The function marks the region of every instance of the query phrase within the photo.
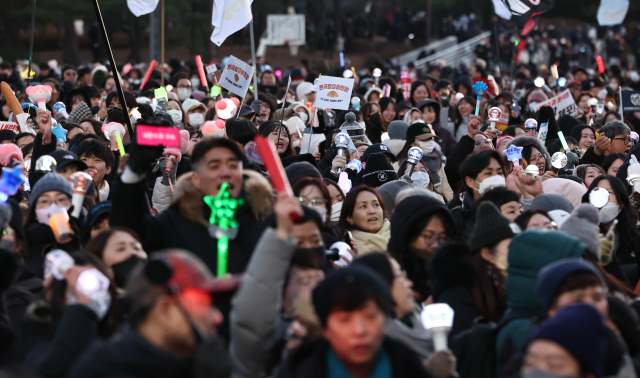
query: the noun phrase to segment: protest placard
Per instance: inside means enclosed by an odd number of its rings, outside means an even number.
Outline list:
[[[537,112],[541,107],[546,106],[553,107],[556,119],[558,119],[562,116],[567,114],[576,117],[577,115],[577,107],[575,102],[569,90],[567,89],[556,96],[548,100],[538,104],[533,110]]]
[[[253,73],[253,67],[233,56],[230,56],[226,66],[220,78],[219,82],[220,86],[241,97],[244,97],[250,84]]]
[[[329,76],[321,76],[318,83],[318,93],[317,91],[315,106],[319,108],[328,108],[333,109],[348,110],[350,103],[354,80]]]
[[[0,130],[11,130],[15,132],[16,134],[20,133],[19,125],[17,123],[2,121],[0,121]]]
[[[624,90],[621,92],[622,104],[622,113],[633,112],[640,112],[640,91],[634,91]]]

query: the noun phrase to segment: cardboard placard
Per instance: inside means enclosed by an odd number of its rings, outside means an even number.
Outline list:
[[[317,91],[315,106],[319,108],[328,108],[333,109],[348,110],[350,105],[351,95],[354,83],[354,79],[350,79],[327,76],[320,76],[318,84],[318,93]]]
[[[250,85],[253,74],[253,67],[231,55],[220,78],[219,82],[220,86],[241,97],[244,97]]]

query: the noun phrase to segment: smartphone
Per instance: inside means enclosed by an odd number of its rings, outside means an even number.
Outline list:
[[[103,106],[106,102],[106,96],[102,96],[104,97],[101,97],[101,103]]]
[[[511,105],[512,111],[514,111],[518,117],[519,115],[520,117],[520,109],[517,100],[514,100]]]
[[[596,106],[596,114],[601,115],[603,115],[605,110],[604,106],[604,102],[603,100],[599,100]]]
[[[157,126],[140,125],[136,127],[136,137],[138,145],[151,146],[180,147],[180,139],[179,130],[171,127]]]

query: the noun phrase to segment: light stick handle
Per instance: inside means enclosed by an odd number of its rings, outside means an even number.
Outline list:
[[[481,96],[477,96],[477,103],[475,111],[475,115],[478,116],[479,116],[480,106],[481,97],[483,96],[479,95]]]
[[[569,151],[569,149],[566,141],[562,132],[563,131],[558,131],[558,135],[564,150],[567,151]]]
[[[72,195],[72,201],[73,211],[71,215],[76,218],[79,218],[81,211],[83,207],[83,203],[85,196],[85,194],[79,193],[75,193],[75,191]]]
[[[123,145],[121,136],[119,132],[114,132],[115,136],[118,147],[119,148],[120,156],[124,156],[125,155],[125,151]]]

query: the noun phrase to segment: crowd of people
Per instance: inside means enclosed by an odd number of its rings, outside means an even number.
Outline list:
[[[8,377],[523,377],[636,377],[640,371],[640,222],[640,112],[621,112],[620,91],[640,89],[637,67],[632,59],[607,59],[601,72],[593,55],[580,65],[546,65],[535,59],[523,59],[508,73],[477,57],[472,67],[451,67],[441,61],[422,70],[381,65],[355,69],[326,63],[284,68],[263,59],[258,60],[259,84],[242,99],[203,87],[195,62],[172,60],[145,79],[146,65],[125,64],[115,73],[99,62],[78,67],[50,62],[34,66],[36,74],[28,83],[20,77],[24,63],[0,63],[0,80],[9,84],[29,120],[13,115],[10,98],[0,97],[0,229],[0,375]],[[318,74],[354,78],[349,110],[315,108]],[[423,312],[442,303],[454,311],[445,347]],[[274,190],[279,172],[269,170],[255,140],[260,135],[272,145],[292,190]],[[147,145],[134,135],[141,125],[176,132],[180,140],[176,147]],[[568,90],[575,104],[558,115],[552,106],[538,106]],[[44,105],[29,100],[28,86],[48,85],[52,96]],[[481,80],[489,87],[480,98],[474,89]],[[224,64],[208,80],[216,84]],[[400,79],[405,70],[411,87]],[[346,134],[350,143],[335,142]]]

